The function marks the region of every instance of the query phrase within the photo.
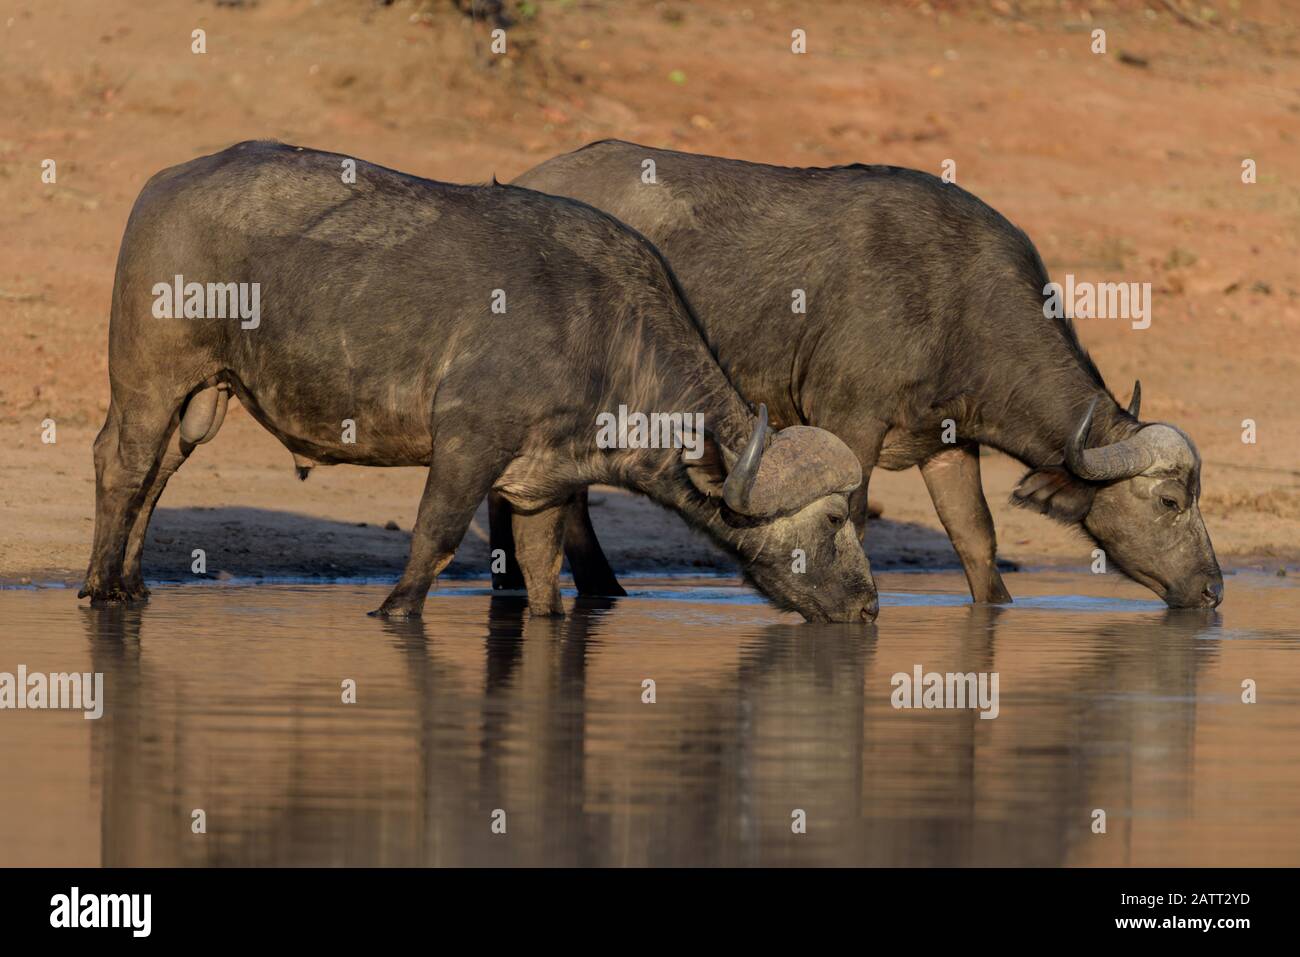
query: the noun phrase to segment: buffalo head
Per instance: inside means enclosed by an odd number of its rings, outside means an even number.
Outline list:
[[[1162,423],[1139,424],[1131,435],[1111,444],[1089,448],[1089,437],[1098,400],[1093,401],[1064,448],[1064,464],[1038,468],[1024,477],[1012,495],[1016,504],[1031,506],[1059,520],[1079,524],[1104,550],[1109,561],[1135,580],[1153,590],[1171,607],[1215,607],[1223,598],[1223,578],[1198,506],[1201,460],[1190,438],[1177,427]],[[1137,384],[1128,412],[1135,422],[1139,411],[1141,384]]]
[[[860,484],[862,475],[857,457],[831,432],[799,425],[769,435],[766,406],[762,406],[748,446],[738,454],[710,437],[700,460],[684,462],[692,485],[710,500],[709,531],[740,553],[747,578],[779,607],[798,612],[811,621],[871,621],[878,613],[878,598],[870,567],[850,521],[847,494]]]

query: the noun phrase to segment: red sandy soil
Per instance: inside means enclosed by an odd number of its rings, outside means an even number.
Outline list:
[[[511,28],[509,57],[490,55],[487,30],[443,3],[277,0],[231,8],[206,0],[5,0],[0,6],[0,440],[0,579],[77,580],[85,566],[93,523],[91,443],[108,407],[106,332],[116,250],[132,200],[153,171],[249,138],[271,138],[354,155],[431,178],[469,182],[511,178],[551,155],[606,137],[782,164],[891,163],[939,172],[944,159],[956,160],[958,180],[1029,231],[1054,275],[1154,284],[1154,323],[1140,332],[1117,320],[1081,320],[1082,339],[1121,399],[1142,378],[1144,418],[1172,420],[1195,436],[1205,461],[1203,510],[1224,565],[1279,567],[1300,555],[1300,416],[1297,412],[1300,214],[1300,40],[1286,3],[752,3],[537,2]],[[410,527],[423,479],[415,470],[318,469],[305,485],[293,478],[289,455],[234,404],[223,431],[172,480],[155,523],[145,565],[149,577],[186,577],[192,547],[208,551],[210,572],[279,575],[396,574],[408,539],[383,523]],[[673,517],[623,492],[599,491],[593,512],[617,568],[727,567],[727,562]],[[930,567],[955,561],[916,473],[875,473],[871,491],[886,511],[868,541],[876,567]],[[997,454],[983,460],[1003,556],[1026,563],[1087,564],[1090,546],[1075,534],[1004,504],[1021,466]],[[486,571],[485,522],[480,514],[453,571]],[[808,54],[790,53],[792,29],[807,31]],[[1107,30],[1107,53],[1090,52],[1092,29]],[[1258,183],[1241,183],[1242,159],[1257,161]],[[41,161],[57,160],[57,183],[41,183]],[[1256,420],[1258,443],[1242,444],[1242,419]],[[190,52],[193,29],[207,31],[207,54]],[[57,442],[41,443],[43,420],[56,421]]]

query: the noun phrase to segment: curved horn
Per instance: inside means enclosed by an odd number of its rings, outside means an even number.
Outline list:
[[[734,511],[745,514],[748,504],[749,496],[754,484],[762,457],[768,424],[768,417],[765,404],[760,404],[757,424],[749,442],[740,458],[729,472],[724,484],[723,497],[726,505]]]
[[[1155,461],[1151,451],[1139,444],[1136,436],[1110,445],[1088,449],[1086,445],[1097,404],[1099,399],[1095,397],[1065,449],[1066,464],[1073,474],[1088,481],[1106,481],[1135,476],[1146,470]]]
[[[1136,419],[1138,418],[1139,414],[1141,399],[1141,387],[1140,380],[1135,380],[1131,399],[1127,411],[1129,415]]]

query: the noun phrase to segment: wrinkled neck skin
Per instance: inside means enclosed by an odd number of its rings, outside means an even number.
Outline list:
[[[969,404],[973,415],[958,431],[1010,455],[1033,468],[1062,463],[1064,450],[1093,400],[1098,399],[1087,445],[1093,447],[1112,443],[1132,435],[1140,427],[1105,390],[1081,369],[1053,390],[1050,401],[1043,401],[1043,389],[1028,381],[1025,386],[982,396]]]
[[[605,368],[607,378],[599,404],[601,408],[614,413],[620,404],[628,406],[629,411],[703,414],[705,429],[737,454],[750,438],[754,416],[707,346],[700,326],[684,301],[675,294],[673,300],[637,304],[626,310],[610,329],[610,341],[605,353],[611,357]],[[645,463],[635,461],[625,466],[629,479],[658,464],[658,450],[652,450]]]
[[[623,403],[631,411],[701,413],[706,433],[738,455],[751,438],[757,419],[708,351],[701,337],[695,335],[684,345],[664,337],[638,347],[638,361],[622,364],[604,399],[604,408],[614,412]],[[598,450],[590,464],[591,481],[629,488],[644,494],[661,505],[681,514],[691,525],[705,531],[716,542],[733,553],[743,554],[738,539],[746,536],[724,519],[721,501],[699,492],[688,476],[682,448],[672,449]]]

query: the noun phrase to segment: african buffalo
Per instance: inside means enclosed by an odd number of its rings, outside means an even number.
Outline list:
[[[558,588],[565,506],[588,483],[610,483],[639,491],[678,512],[739,558],[749,578],[775,603],[814,620],[859,621],[874,617],[878,601],[868,565],[848,520],[847,494],[861,482],[858,462],[828,431],[800,426],[770,434],[764,408],[755,416],[714,360],[669,270],[651,244],[607,215],[575,202],[509,186],[458,186],[429,181],[342,156],[274,143],[249,142],[160,172],[147,183],[130,214],[117,264],[109,331],[111,405],[95,444],[96,516],[93,549],[82,594],[99,603],[144,598],[140,558],[151,513],[168,479],[197,446],[216,434],[231,394],[301,462],[429,468],[405,572],[376,614],[418,616],[436,575],[449,563],[477,508],[490,489],[508,503],[529,531],[523,550],[532,613],[563,614]],[[600,417],[624,411],[687,415],[703,426],[692,436],[684,427],[650,447],[635,434],[620,446],[597,441]]]
[[[812,424],[832,431],[854,449],[865,477],[850,504],[859,534],[865,531],[868,480],[873,466],[894,470],[918,465],[978,602],[1011,601],[995,565],[995,532],[980,483],[979,444],[1000,449],[1032,467],[1014,492],[1012,501],[1081,528],[1103,548],[1110,562],[1175,606],[1216,606],[1222,598],[1222,576],[1198,507],[1201,461],[1189,437],[1171,425],[1138,421],[1138,388],[1127,411],[1115,401],[1066,318],[1049,318],[1046,269],[1028,236],[970,193],[923,172],[887,166],[784,168],[604,141],[548,161],[517,178],[514,184],[586,202],[619,218],[657,244],[677,275],[724,370],[749,401],[766,403],[776,424]],[[613,581],[585,514],[570,518],[569,558],[578,583]],[[507,506],[493,502],[497,537],[502,539]],[[791,307],[802,299],[806,315]]]

